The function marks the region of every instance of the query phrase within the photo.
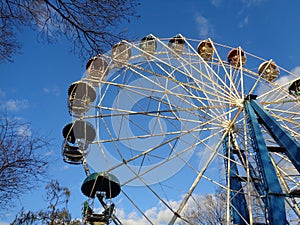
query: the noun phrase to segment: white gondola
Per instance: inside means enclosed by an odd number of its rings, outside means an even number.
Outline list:
[[[184,50],[185,40],[183,36],[179,34],[178,35],[169,40],[168,47],[170,48],[172,55],[176,58],[180,56],[183,52]]]
[[[214,50],[212,44],[210,40],[203,40],[205,41],[201,41],[198,46],[197,51],[200,56],[205,60],[208,61],[212,60],[213,54],[214,54]]]
[[[91,104],[95,101],[96,97],[96,91],[94,87],[88,83],[84,81],[78,81],[71,84],[68,90],[68,106],[70,114],[75,116],[79,116],[82,114],[87,112],[90,108]]]
[[[105,77],[108,73],[109,72],[109,68],[108,64],[106,60],[100,56],[97,56],[92,58],[87,62],[86,67],[87,74],[88,78],[89,83],[90,82],[95,86],[97,86]]]
[[[271,60],[270,61],[266,61],[261,64],[258,69],[258,73],[260,76],[261,74],[263,78],[269,81],[274,81],[279,75],[279,70],[275,62]]]
[[[128,61],[131,56],[131,51],[130,46],[125,42],[123,41],[113,46],[112,51],[112,57],[114,64],[118,67],[123,67]]]
[[[246,56],[244,52],[241,48],[235,48],[233,49],[228,53],[227,58],[229,64],[234,66],[237,67],[243,66],[246,62]]]
[[[152,59],[152,57],[154,54],[156,50],[157,46],[157,44],[154,36],[150,35],[148,35],[141,39],[139,46],[142,52],[142,56],[143,54],[148,60]]]

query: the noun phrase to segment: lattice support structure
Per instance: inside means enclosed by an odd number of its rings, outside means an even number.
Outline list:
[[[234,149],[230,139],[227,134],[224,140],[223,144],[224,150],[224,157],[225,155],[224,161],[226,169],[230,173],[226,175],[229,176],[229,186],[231,190],[230,192],[231,204],[231,214],[233,224],[235,224],[244,225],[249,224],[249,215],[248,211],[247,204],[244,193],[242,184],[239,179],[239,174],[238,169],[235,163],[231,162],[235,160],[234,155],[233,153]],[[236,211],[238,208],[238,212]],[[230,161],[230,163],[227,162]]]
[[[255,149],[261,170],[264,181],[266,194],[267,195],[266,202],[266,207],[268,219],[270,225],[287,225],[286,218],[285,204],[282,190],[274,167],[270,158],[270,156],[262,133],[261,128],[254,110],[252,106],[253,104],[253,100],[245,100],[244,104],[246,113],[248,117],[249,126],[252,130],[252,136],[253,142],[256,147]],[[258,115],[259,119],[261,117]]]

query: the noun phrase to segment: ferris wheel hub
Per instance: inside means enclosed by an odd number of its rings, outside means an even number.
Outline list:
[[[236,99],[233,101],[233,105],[239,108],[243,108],[244,99]]]

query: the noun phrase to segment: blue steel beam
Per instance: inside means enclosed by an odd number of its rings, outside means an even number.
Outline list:
[[[276,142],[282,147],[283,147],[285,153],[291,161],[295,167],[300,173],[300,144],[281,126],[280,125],[274,118],[270,116],[268,112],[261,107],[256,101],[250,99],[250,103],[252,107],[255,111],[259,118],[262,120],[263,124]]]
[[[266,196],[265,188],[263,187],[262,178],[258,175],[260,174],[256,172],[254,168],[250,162],[248,162],[250,176],[254,186],[255,187],[257,191],[260,196]],[[246,162],[247,159],[244,153],[242,152],[241,151],[238,155],[238,156],[240,160]],[[265,198],[262,198],[262,199],[265,204]]]
[[[263,136],[262,132],[255,113],[249,100],[245,100],[244,103],[246,113],[248,117],[248,122],[253,133],[252,137],[254,145],[256,146],[257,156],[263,177],[267,195],[267,209],[269,224],[272,225],[287,225],[286,216],[285,205],[284,201],[283,194],[275,169],[271,161],[269,153],[265,142]]]
[[[231,192],[230,190],[231,203],[234,207],[231,207],[232,215],[232,220],[233,224],[245,225],[249,224],[249,216],[247,204],[244,194],[243,190],[242,185],[238,178],[239,177],[239,173],[236,164],[231,161],[235,161],[232,151],[233,151],[231,143],[230,145],[230,149],[228,145],[229,139],[227,135],[223,142],[224,148],[224,154],[225,156],[230,158],[230,171],[229,175],[230,181],[230,186]],[[228,165],[228,161],[225,157],[224,161],[226,166],[226,173],[228,177],[227,171]]]

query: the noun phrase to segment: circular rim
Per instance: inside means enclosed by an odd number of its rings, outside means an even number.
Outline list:
[[[87,158],[88,164],[97,171],[113,172],[119,179],[125,194],[135,182],[154,195],[175,219],[180,219],[175,212],[184,220],[185,216],[183,209],[186,205],[197,204],[196,198],[189,190],[201,193],[204,185],[209,192],[218,189],[224,190],[228,200],[231,193],[228,168],[236,167],[239,172],[239,178],[242,183],[243,192],[248,203],[254,204],[262,201],[257,190],[254,190],[255,178],[249,178],[249,165],[258,170],[261,166],[257,160],[258,154],[250,134],[245,103],[249,96],[257,95],[256,101],[285,129],[297,140],[300,141],[300,120],[297,116],[300,101],[290,91],[290,87],[298,80],[297,76],[279,67],[283,73],[273,80],[263,79],[258,68],[261,63],[267,61],[238,48],[231,48],[211,41],[213,52],[210,62],[201,58],[199,52],[200,40],[186,39],[186,46],[180,57],[175,57],[168,44],[172,38],[160,39],[150,35],[157,45],[151,57],[145,57],[145,50],[141,48],[141,43],[128,43],[133,53],[125,66],[117,69],[112,66],[104,79],[99,81],[97,88],[97,99],[95,103],[94,122],[97,132],[97,138]],[[293,185],[298,185],[299,181],[294,170],[289,170],[289,159],[277,149],[276,152],[270,152],[272,162],[280,180],[285,188],[283,193],[289,196],[293,189]],[[175,184],[183,191],[180,196],[184,196],[175,207],[163,198]],[[261,128],[266,144],[276,149],[278,145],[263,126]],[[143,202],[133,196],[126,196],[127,200],[133,200],[137,206],[142,207]],[[259,222],[259,216],[266,209],[262,209],[257,214],[251,212],[255,222]],[[232,59],[241,51],[243,59],[241,64]],[[108,65],[112,65],[111,53],[100,56],[107,59]],[[173,173],[168,175],[163,174],[167,167]],[[228,211],[232,210],[229,202],[224,208]],[[286,199],[288,204],[293,204],[294,198]],[[174,163],[176,159],[182,163],[181,167]],[[152,188],[151,184],[157,184],[163,191],[156,187]],[[189,183],[177,182],[185,178]],[[221,166],[222,170],[212,172]],[[228,143],[236,148],[228,147]],[[89,113],[88,120],[92,118]],[[158,179],[156,183],[152,179]]]

